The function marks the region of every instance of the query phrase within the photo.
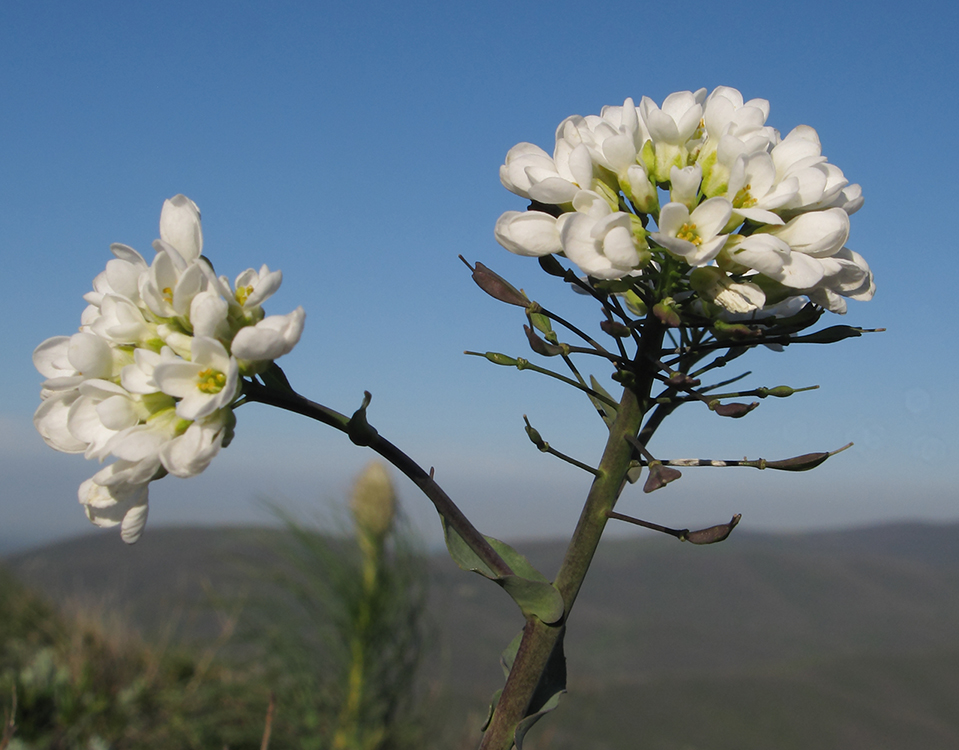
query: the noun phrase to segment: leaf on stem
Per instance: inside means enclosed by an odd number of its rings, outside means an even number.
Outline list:
[[[610,403],[616,403],[616,400],[607,392],[593,375],[590,375],[590,385],[592,389],[606,398],[609,403],[601,401],[593,396],[588,394],[591,401],[608,427],[610,427],[616,416],[617,409],[611,406]]]
[[[567,672],[563,641],[561,636],[551,654],[529,706],[527,714],[517,725],[514,732],[514,741],[517,750],[522,750],[524,738],[531,727],[542,717],[556,708],[560,698],[566,691]],[[504,672],[504,676],[508,679],[524,634],[522,630],[510,643],[501,655],[500,662]],[[493,697],[487,723],[491,721],[493,713],[503,690],[499,690]]]
[[[475,572],[497,583],[511,596],[526,617],[535,616],[548,625],[559,621],[565,613],[565,605],[561,595],[548,579],[531,565],[527,558],[505,543],[490,537],[485,537],[488,542],[513,571],[514,575],[500,576],[489,568],[466,543],[458,533],[443,519],[444,532],[447,548],[454,561],[461,569]]]

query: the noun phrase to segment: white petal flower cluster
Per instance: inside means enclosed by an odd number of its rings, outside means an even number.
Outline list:
[[[113,460],[80,486],[79,499],[91,521],[98,526],[121,526],[121,537],[130,544],[139,538],[147,518],[148,483],[169,474],[184,478],[199,474],[232,438],[235,421],[233,406],[241,393],[241,377],[259,373],[297,344],[303,329],[305,314],[301,307],[287,315],[265,317],[261,304],[279,288],[282,274],[266,267],[244,271],[232,283],[225,277],[217,277],[204,257],[200,212],[194,203],[182,194],[164,202],[160,222],[160,238],[153,243],[156,254],[150,264],[133,248],[115,243],[111,248],[114,257],[92,283],[78,334],[49,338],[34,350],[33,362],[45,379],[34,423],[46,443],[57,450],[100,461]]]
[[[499,174],[505,188],[532,202],[528,211],[506,211],[496,223],[495,237],[508,251],[527,256],[562,254],[595,280],[641,278],[665,265],[678,263],[688,277],[694,269],[713,268],[687,287],[702,301],[731,313],[774,311],[784,302],[808,299],[836,313],[846,312],[845,298],[869,300],[875,289],[871,271],[862,257],[845,246],[850,228],[849,216],[863,205],[860,186],[848,182],[840,169],[827,162],[815,129],[800,125],[784,136],[766,124],[770,104],[761,98],[745,101],[738,90],[720,86],[707,96],[705,89],[672,93],[659,106],[649,98],[604,108],[599,116],[571,116],[558,125],[553,155],[528,142],[510,148]]]

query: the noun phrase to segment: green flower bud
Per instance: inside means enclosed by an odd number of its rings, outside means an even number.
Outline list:
[[[383,539],[390,531],[395,520],[396,510],[396,500],[395,491],[388,472],[384,464],[375,461],[368,464],[355,482],[349,506],[358,531],[362,534],[377,540]]]
[[[506,366],[516,366],[518,362],[517,359],[513,358],[501,353],[493,352],[486,352],[484,356],[490,361],[496,364]]]

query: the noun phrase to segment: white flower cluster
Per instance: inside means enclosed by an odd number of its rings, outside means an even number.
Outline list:
[[[663,258],[682,259],[690,273],[689,286],[699,297],[732,313],[747,313],[806,298],[836,313],[846,312],[845,298],[869,300],[875,289],[870,269],[861,256],[846,247],[850,217],[862,204],[861,190],[824,158],[816,130],[800,125],[784,137],[766,123],[770,104],[761,98],[747,101],[734,88],[718,87],[707,97],[705,89],[672,93],[660,106],[645,96],[638,107],[628,98],[622,106],[606,106],[599,116],[570,116],[558,126],[553,156],[532,143],[520,143],[509,151],[499,176],[505,188],[533,202],[528,212],[504,212],[495,227],[497,241],[513,253],[535,257],[560,252],[591,277],[602,280],[642,276],[647,267],[659,268]]]
[[[198,207],[182,194],[164,202],[160,220],[160,238],[153,243],[156,255],[149,265],[135,249],[117,243],[110,247],[115,257],[94,280],[78,334],[49,338],[34,351],[33,362],[45,379],[33,423],[48,445],[65,453],[83,453],[87,459],[116,459],[80,485],[79,498],[90,520],[98,526],[121,525],[121,537],[130,544],[139,538],[147,518],[148,483],[169,473],[182,478],[199,474],[232,438],[235,421],[232,408],[241,392],[241,376],[257,374],[295,346],[303,330],[305,314],[301,307],[285,316],[265,317],[261,304],[278,289],[283,275],[266,267],[246,270],[231,285],[227,277],[217,277],[202,254],[202,231]]]

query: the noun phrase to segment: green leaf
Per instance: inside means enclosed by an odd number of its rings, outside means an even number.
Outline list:
[[[502,653],[500,659],[500,663],[504,673],[504,678],[508,678],[516,657],[521,642],[525,631],[521,631],[513,639]]]
[[[498,703],[504,689],[498,689],[491,697],[490,702],[485,720],[480,729],[480,731],[485,732],[488,728],[494,714],[495,708]]]
[[[525,616],[535,616],[547,624],[555,623],[564,616],[565,606],[561,595],[548,579],[531,565],[527,558],[505,543],[491,537],[484,537],[487,541],[513,571],[514,575],[498,576],[443,518],[444,534],[448,550],[454,561],[461,569],[475,572],[499,584],[516,602]]]
[[[590,395],[590,399],[608,427],[612,424],[616,414],[616,409],[608,404]],[[605,397],[610,401],[615,402],[616,400],[607,392],[593,375],[590,375],[590,385],[593,390]]]
[[[529,715],[517,724],[514,734],[514,741],[516,750],[522,750],[524,738],[527,733],[538,720],[557,707],[561,696],[567,691],[564,689],[556,692],[543,704],[542,708],[538,711]]]
[[[521,750],[525,736],[531,727],[542,717],[556,708],[561,695],[566,692],[567,671],[563,644],[564,638],[560,637],[550,657],[544,672],[533,696],[526,717],[518,723],[514,732],[514,740],[517,750]],[[511,642],[501,656],[501,665],[507,678],[514,662],[523,636],[522,630]],[[494,698],[494,707],[499,698],[499,692]],[[491,712],[488,721],[492,718]]]

